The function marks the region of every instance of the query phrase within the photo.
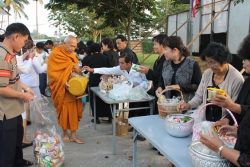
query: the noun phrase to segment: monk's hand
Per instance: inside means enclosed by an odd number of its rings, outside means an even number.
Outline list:
[[[76,69],[80,70],[80,66],[78,64],[74,64],[73,68]]]
[[[67,81],[65,84],[67,91],[68,89],[70,86],[70,84],[69,86]]]
[[[94,72],[94,69],[89,67],[90,66],[85,66],[83,67],[84,71],[93,72]]]

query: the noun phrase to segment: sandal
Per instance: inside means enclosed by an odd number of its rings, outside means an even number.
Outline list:
[[[33,165],[33,162],[28,160],[23,159],[23,164],[21,164],[21,167],[29,166]]]

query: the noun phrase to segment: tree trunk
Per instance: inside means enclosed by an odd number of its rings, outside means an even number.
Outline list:
[[[127,45],[130,49],[131,47],[130,37],[131,35],[131,18],[128,18],[128,23],[126,29],[127,39],[128,37],[127,41],[128,39],[127,44]]]
[[[81,38],[78,34],[77,37],[77,42],[79,42]]]
[[[39,35],[38,26],[38,1],[36,1],[36,27],[37,33],[36,31],[37,35],[36,33],[36,38],[39,39]]]

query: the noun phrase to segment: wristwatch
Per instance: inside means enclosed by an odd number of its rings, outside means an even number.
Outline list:
[[[222,149],[226,146],[224,145],[223,145],[219,147],[218,152],[217,152],[220,157],[222,157],[221,154]]]

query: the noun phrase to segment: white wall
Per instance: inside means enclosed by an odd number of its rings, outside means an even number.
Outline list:
[[[235,5],[231,2],[229,14],[229,22],[228,41],[228,46],[232,54],[236,54],[239,45],[242,41],[246,35],[248,35],[249,30],[250,4],[250,0],[245,0],[245,2],[243,4],[241,3],[235,6],[233,6]]]
[[[177,28],[176,27],[176,15],[172,15],[168,17],[168,30],[167,35],[169,36],[174,32],[175,32]]]
[[[200,15],[201,9],[200,11],[196,13],[196,16],[193,20],[193,40],[197,35],[198,33],[199,35],[200,29]],[[198,37],[197,40],[193,43],[192,48],[192,52],[199,52],[200,39]]]
[[[185,45],[187,45],[187,24],[185,24],[182,28],[178,30],[177,35],[178,36],[180,36],[182,38],[184,46]],[[187,16],[188,12],[184,12],[179,14],[178,13],[178,17],[177,15],[178,19],[177,25],[178,29],[185,21],[187,21],[188,16],[187,18]]]

